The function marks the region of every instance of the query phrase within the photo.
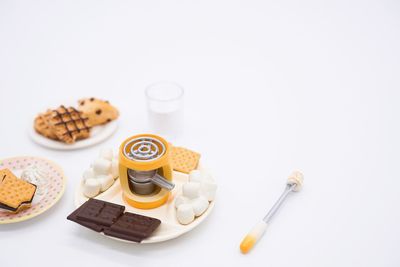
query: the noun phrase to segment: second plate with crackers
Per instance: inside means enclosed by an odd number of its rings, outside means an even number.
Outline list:
[[[34,183],[36,191],[33,199],[27,202],[23,202],[22,204],[30,204],[22,210],[17,207],[14,210],[10,202],[6,207],[3,202],[4,209],[0,209],[0,224],[6,224],[19,222],[31,219],[47,211],[58,202],[64,193],[66,182],[66,178],[61,168],[53,162],[43,158],[23,156],[24,157],[16,157],[0,160],[0,169],[5,173],[4,177],[1,177],[2,182],[7,181],[6,179],[14,180],[18,179],[19,183],[21,183],[19,177],[23,176],[32,177],[29,181]],[[13,193],[22,188],[18,184],[16,188],[5,190],[8,194],[8,197],[19,198],[22,196],[17,196]],[[46,181],[40,181],[39,176],[45,173]],[[6,186],[6,184],[0,186]]]

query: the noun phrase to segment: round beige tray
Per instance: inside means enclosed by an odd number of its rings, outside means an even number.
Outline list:
[[[144,210],[135,208],[127,204],[122,197],[122,189],[118,178],[111,187],[106,191],[94,198],[125,206],[126,211],[143,215],[156,218],[161,220],[161,224],[158,228],[151,236],[140,243],[156,243],[176,238],[177,237],[192,230],[204,221],[212,211],[215,204],[215,200],[211,202],[207,210],[201,216],[196,218],[193,222],[187,225],[183,225],[178,222],[176,218],[176,210],[174,204],[175,195],[182,193],[182,185],[188,181],[188,176],[189,175],[173,171],[173,179],[175,186],[167,203],[155,209]],[[78,187],[75,193],[75,206],[78,207],[89,199],[82,194],[82,182]],[[133,242],[111,237],[109,237],[124,242]]]

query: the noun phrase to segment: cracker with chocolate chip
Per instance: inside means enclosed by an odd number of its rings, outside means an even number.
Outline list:
[[[118,109],[113,106],[107,101],[101,100],[93,97],[91,98],[85,98],[78,101],[78,110],[80,111],[88,117],[88,124],[91,126],[102,125],[117,119],[119,117],[119,113]]]

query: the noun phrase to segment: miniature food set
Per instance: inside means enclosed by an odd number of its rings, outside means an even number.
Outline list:
[[[76,210],[69,215],[68,219],[88,228],[107,236],[128,242],[153,243],[168,240],[179,236],[191,230],[203,221],[209,214],[214,206],[215,195],[217,187],[211,175],[199,164],[200,154],[185,148],[174,147],[160,136],[149,134],[139,134],[126,139],[120,146],[117,160],[115,155],[111,149],[102,149],[98,158],[94,161],[90,168],[84,172],[82,180],[76,192],[75,198]],[[118,163],[118,176],[115,170]]]

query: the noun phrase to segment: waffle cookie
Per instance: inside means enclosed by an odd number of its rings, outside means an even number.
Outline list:
[[[2,169],[4,170],[0,170],[0,208],[8,210],[12,212],[17,212],[23,209],[30,207],[36,190],[36,185],[26,182],[16,177],[12,172],[7,169]]]
[[[173,147],[172,146],[170,158],[171,156],[171,163],[174,170],[184,173],[188,174],[191,171],[197,168],[200,158],[201,155],[198,153],[182,147]]]
[[[53,111],[49,110],[47,112],[40,114],[35,118],[34,123],[34,129],[40,134],[46,137],[51,139],[55,140],[59,139],[57,137],[50,127],[49,122],[50,119]]]
[[[119,116],[119,111],[107,101],[100,100],[92,97],[93,98],[88,98],[82,99],[78,101],[79,107],[78,105],[78,110],[82,112],[88,117],[88,124],[91,126],[101,125],[109,122],[118,118]]]
[[[73,143],[77,140],[84,139],[89,137],[91,128],[87,122],[88,118],[81,112],[72,107],[66,107],[62,105],[56,109],[52,110],[48,110],[46,113],[40,114],[35,118],[34,125],[35,130],[40,134],[48,138],[60,141],[69,144]]]
[[[49,121],[49,125],[51,129],[60,141],[70,144],[75,142],[77,140],[88,138],[90,135],[90,128],[87,123],[88,118],[79,111],[72,107],[65,108],[62,104],[60,107],[52,111],[51,117]]]

